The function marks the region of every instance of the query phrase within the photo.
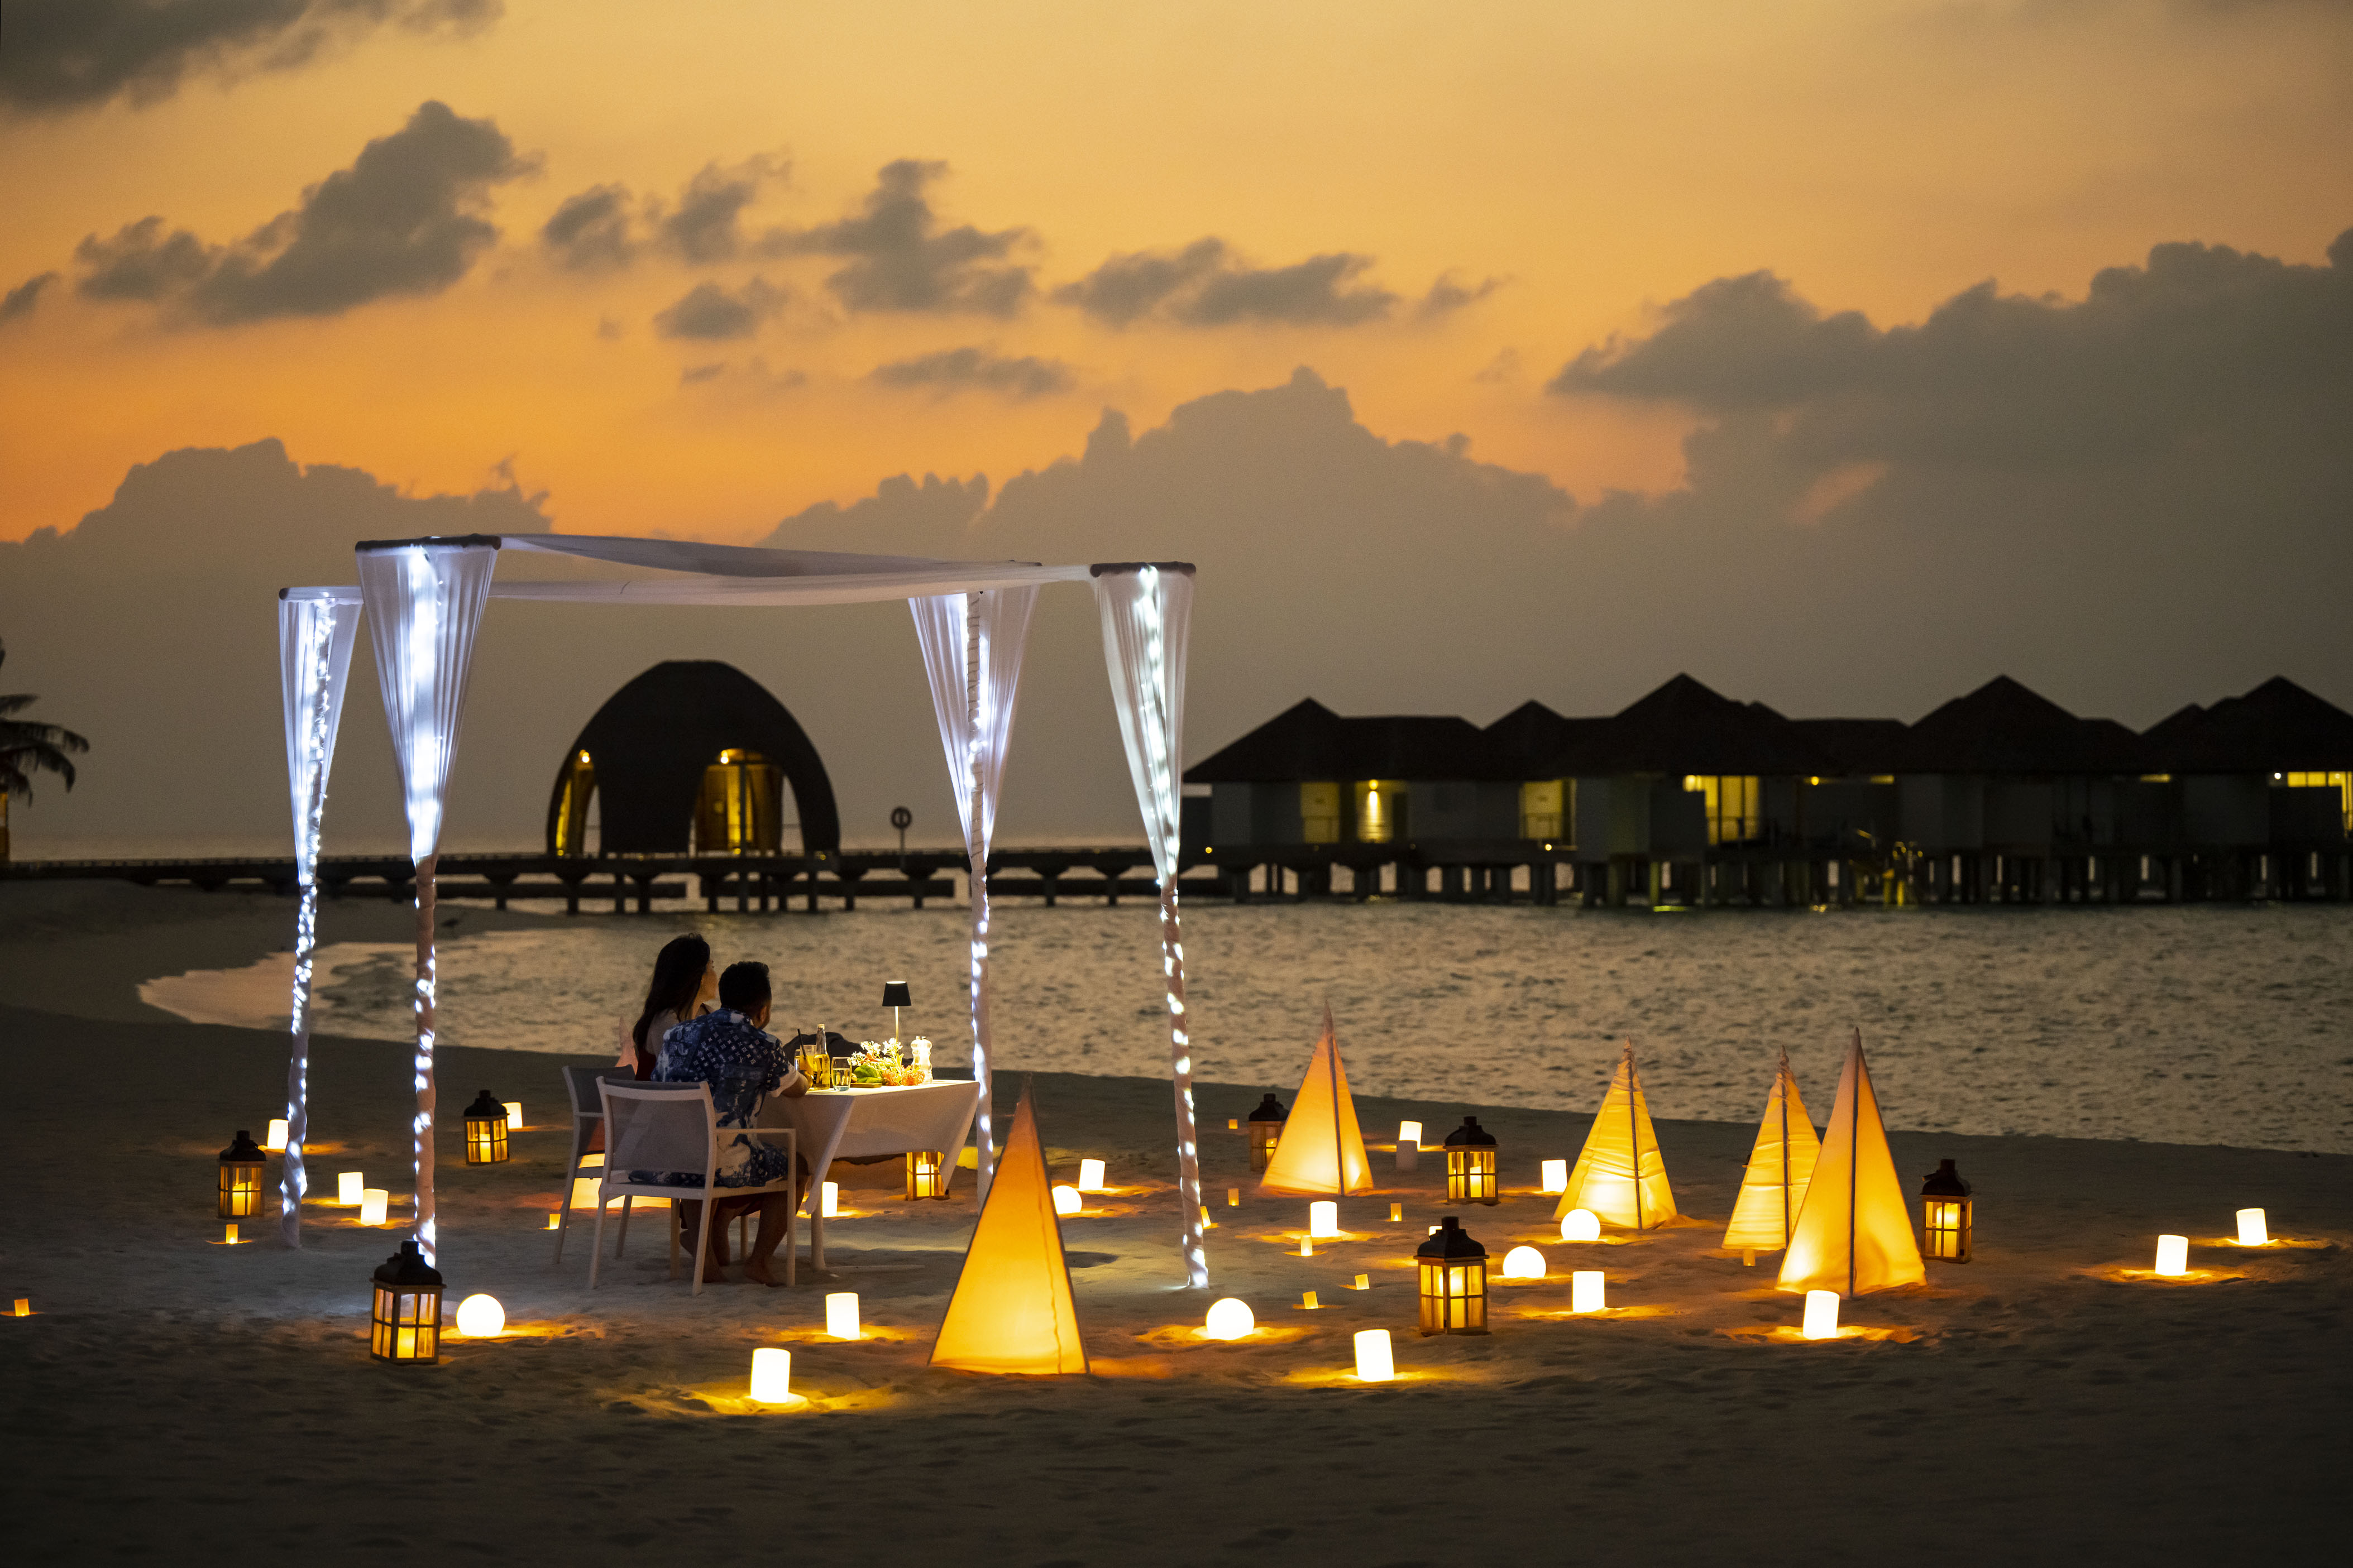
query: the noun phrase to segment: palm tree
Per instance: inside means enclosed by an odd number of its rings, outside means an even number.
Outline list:
[[[29,803],[33,795],[31,774],[44,771],[59,774],[69,791],[74,784],[77,772],[68,754],[87,752],[90,744],[85,738],[60,726],[13,717],[38,700],[34,694],[0,694],[0,862],[9,857],[8,809],[11,799],[20,795]],[[5,663],[5,645],[0,645],[0,663]]]

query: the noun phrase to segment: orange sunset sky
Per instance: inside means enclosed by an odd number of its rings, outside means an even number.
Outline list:
[[[8,7],[0,286],[14,290],[0,333],[0,539],[74,523],[138,464],[174,448],[280,437],[297,461],[349,464],[417,493],[476,490],[508,470],[563,529],[751,540],[812,501],[853,500],[899,471],[1008,476],[1076,451],[1105,405],[1146,428],[1205,393],[1275,384],[1307,363],[1387,438],[1469,436],[1475,457],[1546,476],[1580,500],[1678,482],[1687,409],[1544,387],[1582,349],[1652,329],[1661,307],[1715,279],[1769,268],[1812,302],[1895,325],[1989,278],[2006,293],[2081,297],[2094,272],[2191,239],[2312,265],[2353,217],[2353,81],[2344,7],[2292,3],[1576,4],[733,4],[424,0],[364,6],[288,2],[289,24],[162,59],[41,58],[41,6]],[[473,223],[448,270],[347,304],[205,306],[200,290],[92,298],[99,247],[150,215],[206,253],[270,255],[270,223],[431,102],[505,139],[504,165],[441,190],[442,217]],[[898,159],[944,164],[914,179],[918,243],[972,237],[986,254],[861,301],[828,281],[857,261],[838,238]],[[1180,258],[1214,237],[1215,264],[1124,322],[1076,299],[1113,258]],[[568,199],[617,185],[603,252],[559,253],[543,231]],[[659,323],[698,287],[736,308],[737,336],[679,335]],[[662,224],[692,207],[701,195],[749,186],[731,222],[687,241]]]

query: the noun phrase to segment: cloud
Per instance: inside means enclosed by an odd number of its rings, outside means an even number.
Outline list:
[[[1466,286],[1457,281],[1454,274],[1451,271],[1437,278],[1417,308],[1417,316],[1426,320],[1440,317],[1482,300],[1509,280],[1492,275],[1475,285]]]
[[[493,24],[502,15],[502,0],[9,0],[5,48],[0,48],[0,103],[26,113],[63,112],[100,105],[121,97],[141,106],[169,99],[190,74],[222,78],[301,67],[329,49],[389,23],[417,33],[468,36]]]
[[[788,295],[756,276],[734,293],[713,282],[702,282],[654,318],[658,331],[663,336],[677,339],[712,341],[752,337],[761,322],[782,306]]]
[[[385,297],[437,294],[459,281],[499,232],[480,213],[491,187],[531,170],[491,120],[465,120],[437,100],[422,104],[400,132],[369,142],[353,164],[305,191],[302,202],[230,246],[209,246],[185,229],[166,233],[161,216],[142,218],[105,239],[88,236],[76,250],[84,273],[77,288],[86,298],[164,302],[185,319],[219,327],[280,317],[334,315]]]
[[[1215,327],[1249,323],[1352,325],[1387,317],[1398,297],[1380,288],[1356,286],[1374,258],[1345,252],[1324,254],[1282,268],[1254,268],[1242,263],[1222,239],[1208,236],[1176,250],[1131,252],[1111,258],[1082,279],[1055,289],[1055,301],[1075,306],[1105,324],[1120,328],[1152,317],[1190,326]]]
[[[788,165],[764,156],[756,156],[729,169],[712,163],[697,173],[681,191],[675,206],[658,222],[663,242],[690,263],[704,264],[729,259],[737,255],[744,244],[739,223],[741,212],[755,199],[763,184],[785,177]]]
[[[628,191],[621,184],[599,184],[566,198],[541,228],[540,242],[557,265],[570,270],[586,271],[618,268],[627,265],[635,256]]]
[[[1030,268],[1005,260],[1030,234],[1018,226],[991,233],[966,225],[942,229],[924,192],[948,171],[944,163],[902,159],[884,165],[859,216],[804,230],[777,232],[764,241],[764,249],[774,254],[807,253],[849,258],[849,262],[826,279],[835,295],[851,310],[982,314],[1004,318],[1015,316],[1034,290]]]
[[[999,357],[972,346],[930,353],[882,365],[871,373],[871,379],[882,385],[897,388],[932,388],[944,396],[966,389],[987,390],[1022,399],[1069,391],[1076,384],[1071,367],[1059,361],[1030,356]]]
[[[31,315],[41,294],[49,285],[58,280],[60,274],[53,269],[36,275],[0,297],[0,323]]]
[[[682,387],[710,382],[723,374],[728,368],[727,362],[722,361],[685,368],[681,374],[680,384]]]

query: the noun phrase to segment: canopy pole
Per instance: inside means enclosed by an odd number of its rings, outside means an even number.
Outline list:
[[[1789,1240],[1793,1216],[1790,1212],[1790,1186],[1792,1168],[1789,1152],[1788,1131],[1788,1108],[1789,1084],[1786,1046],[1781,1047],[1778,1077],[1777,1092],[1780,1100],[1781,1159],[1783,1164],[1782,1202],[1784,1212],[1784,1236],[1783,1249],[1786,1253]]]
[[[1639,1136],[1640,1120],[1637,1111],[1637,1097],[1639,1093],[1639,1080],[1630,1041],[1623,1047],[1629,1082],[1628,1110],[1630,1128],[1630,1144],[1632,1148],[1633,1190],[1638,1232],[1644,1227]]]
[[[413,1136],[416,1179],[414,1232],[422,1251],[429,1258],[437,1251],[434,1131],[437,1094],[434,1068],[437,990],[437,956],[435,934],[437,851],[416,863],[416,952],[414,1085],[416,1095]]]
[[[993,1137],[993,1079],[989,1057],[988,941],[990,922],[986,851],[981,665],[986,645],[981,635],[983,593],[976,591],[965,595],[965,667],[968,734],[967,758],[969,816],[966,828],[968,845],[979,847],[971,866],[969,887],[971,920],[970,970],[974,1075],[978,1087],[976,1112],[976,1190],[978,1201],[985,1203],[992,1185],[997,1156]]]

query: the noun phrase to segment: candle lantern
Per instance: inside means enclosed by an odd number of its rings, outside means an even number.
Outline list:
[[[909,1201],[923,1199],[946,1200],[949,1196],[953,1167],[942,1151],[910,1151],[904,1156],[905,1176],[905,1198]]]
[[[1447,1215],[1416,1252],[1419,1281],[1419,1331],[1425,1336],[1440,1333],[1482,1334],[1487,1332],[1487,1253],[1461,1226],[1457,1216]]]
[[[1481,1127],[1476,1118],[1466,1116],[1461,1127],[1448,1135],[1444,1142],[1448,1201],[1456,1203],[1473,1202],[1493,1206],[1501,1200],[1497,1177],[1497,1142]]]
[[[217,1214],[220,1218],[240,1218],[257,1215],[260,1199],[261,1182],[267,1161],[265,1152],[250,1139],[248,1130],[237,1130],[232,1143],[219,1156],[217,1195]]]
[[[377,1360],[398,1363],[432,1363],[438,1361],[440,1333],[439,1312],[444,1281],[441,1275],[425,1261],[414,1237],[403,1241],[400,1250],[374,1271],[371,1353]]]
[[[1261,1104],[1250,1112],[1248,1121],[1251,1171],[1255,1173],[1264,1173],[1271,1163],[1287,1119],[1287,1110],[1272,1093],[1263,1094]]]
[[[484,1089],[464,1112],[465,1161],[469,1165],[505,1163],[509,1158],[510,1119],[505,1106]]]
[[[1973,1211],[1970,1184],[1957,1175],[1953,1159],[1942,1159],[1936,1170],[1926,1177],[1921,1189],[1925,1241],[1924,1255],[1927,1258],[1968,1263],[1972,1257]]]
[[[902,1039],[901,1026],[902,1009],[912,1005],[909,984],[902,980],[886,982],[881,1004],[892,1009],[893,1016],[892,1038],[894,1043]]]

